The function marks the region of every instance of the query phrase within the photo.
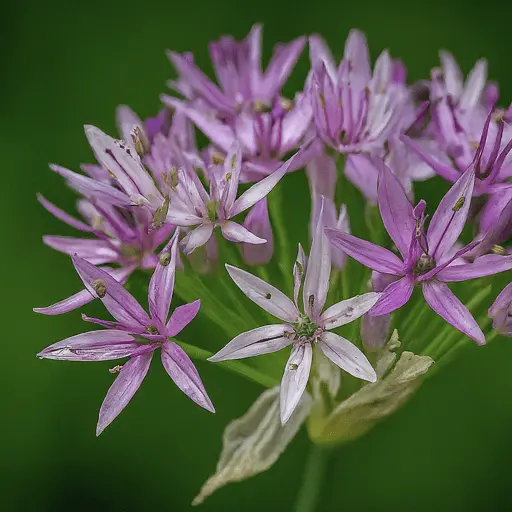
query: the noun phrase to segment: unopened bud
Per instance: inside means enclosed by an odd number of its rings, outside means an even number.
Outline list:
[[[365,348],[371,351],[376,351],[383,347],[388,338],[391,323],[391,319],[390,315],[372,316],[365,314],[362,319],[360,328],[362,341]]]

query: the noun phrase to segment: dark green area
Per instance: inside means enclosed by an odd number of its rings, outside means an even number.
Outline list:
[[[491,78],[499,81],[504,105],[510,101],[512,90],[509,21],[512,7],[504,1],[446,0],[409,4],[402,2],[281,1],[237,2],[229,0],[172,2],[131,1],[31,2],[24,0],[5,6],[1,18],[4,53],[0,124],[3,163],[2,226],[2,397],[3,433],[0,445],[2,511],[186,511],[198,488],[215,468],[225,424],[245,411],[261,390],[257,386],[202,362],[198,366],[218,412],[210,416],[184,397],[166,376],[156,357],[148,378],[129,407],[98,440],[94,435],[98,408],[112,380],[108,363],[80,364],[36,360],[35,353],[55,341],[84,330],[79,311],[57,318],[38,316],[30,308],[49,304],[76,291],[79,283],[69,259],[45,247],[40,240],[43,233],[73,234],[39,206],[34,195],[39,191],[65,209],[72,210],[74,198],[58,176],[47,169],[48,161],[73,168],[92,159],[81,125],[90,122],[113,134],[115,106],[127,102],[145,118],[159,109],[158,96],[172,72],[163,50],[193,50],[200,65],[208,65],[207,42],[226,32],[241,38],[255,21],[265,22],[265,55],[275,43],[306,33],[321,32],[340,56],[348,29],[356,26],[367,32],[373,58],[385,47],[406,62],[412,80],[424,77],[435,64],[439,47],[453,51],[465,72],[482,55],[488,58]],[[510,510],[509,469],[512,452],[511,433],[512,343],[502,338],[486,348],[475,349],[431,378],[405,408],[360,440],[341,449],[331,461],[321,501],[320,511],[455,511]],[[289,511],[292,507],[307,457],[308,441],[303,431],[272,470],[251,480],[219,491],[202,506],[203,511]],[[204,320],[188,330],[185,340],[209,350],[219,342],[219,332]],[[304,207],[305,177],[293,176],[300,193],[286,196],[287,205],[297,207],[296,226],[307,221],[308,213]],[[434,204],[448,187],[437,180],[417,188]],[[285,92],[292,93],[305,77],[309,60],[304,54]],[[101,305],[93,305],[87,311],[102,316]],[[290,229],[293,246],[298,240],[297,230]]]

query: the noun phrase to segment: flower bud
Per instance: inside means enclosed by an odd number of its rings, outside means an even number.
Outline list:
[[[264,198],[257,203],[252,209],[247,216],[244,223],[244,227],[252,233],[259,237],[266,239],[266,243],[257,245],[245,243],[242,244],[242,254],[244,261],[250,265],[263,265],[269,262],[272,257],[274,248],[272,231],[270,223],[266,198]]]
[[[489,316],[493,321],[493,328],[503,335],[512,337],[512,283],[509,283],[498,296],[488,312]]]

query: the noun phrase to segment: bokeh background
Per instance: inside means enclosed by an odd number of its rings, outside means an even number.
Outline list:
[[[5,511],[187,511],[197,490],[215,468],[225,424],[244,413],[261,389],[207,363],[198,366],[218,411],[216,415],[205,414],[174,387],[157,363],[132,403],[99,439],[94,434],[98,408],[112,380],[107,364],[78,364],[36,360],[35,353],[55,341],[83,330],[79,312],[53,318],[36,315],[30,308],[49,304],[76,291],[80,284],[68,259],[41,244],[41,235],[73,233],[41,208],[34,197],[38,190],[65,209],[72,209],[74,199],[59,177],[47,170],[48,161],[74,168],[93,159],[82,131],[83,123],[92,123],[114,134],[114,107],[127,102],[143,117],[155,114],[172,69],[164,54],[164,49],[192,50],[201,66],[208,63],[207,42],[227,32],[242,38],[254,22],[263,21],[266,56],[273,45],[304,33],[321,32],[340,56],[349,28],[358,27],[366,32],[374,59],[385,46],[407,63],[411,81],[425,76],[438,62],[437,50],[442,47],[452,50],[466,72],[479,57],[488,57],[491,78],[499,82],[503,105],[512,99],[511,45],[506,23],[512,12],[512,4],[502,1],[438,0],[420,3],[263,0],[243,3],[232,0],[168,2],[141,0],[69,2],[20,0],[9,4],[0,17],[3,54],[0,123],[2,173],[0,278],[2,332],[0,364],[2,427],[0,442],[0,502]],[[511,510],[512,500],[510,493],[512,357],[512,342],[500,338],[490,346],[471,351],[428,382],[404,408],[360,440],[339,450],[330,465],[319,510],[449,511]],[[269,472],[217,492],[200,508],[204,511],[291,511],[307,457],[308,439],[303,431]],[[288,88],[300,87],[309,63],[304,53]],[[208,322],[192,332],[196,344],[209,348]]]

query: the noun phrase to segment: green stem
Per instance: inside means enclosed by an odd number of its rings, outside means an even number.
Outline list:
[[[296,512],[314,512],[317,508],[321,492],[321,488],[325,475],[329,456],[329,452],[315,444],[312,444],[310,450],[301,486],[297,498],[294,510]]]
[[[273,378],[239,361],[225,361],[217,363],[220,367],[241,375],[265,387],[270,388],[279,384],[279,382]],[[192,359],[201,360],[206,360],[214,354],[208,351],[181,341],[173,339]]]

